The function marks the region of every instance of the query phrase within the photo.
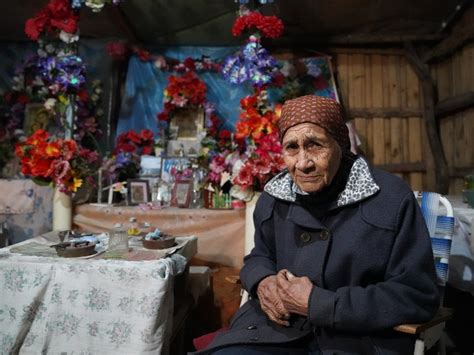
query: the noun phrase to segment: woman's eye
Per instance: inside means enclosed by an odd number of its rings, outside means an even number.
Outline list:
[[[306,149],[310,150],[315,149],[317,149],[321,147],[322,146],[321,144],[317,142],[311,141],[306,144]]]
[[[297,152],[299,148],[297,144],[289,144],[285,146],[285,152],[289,154],[293,154]]]

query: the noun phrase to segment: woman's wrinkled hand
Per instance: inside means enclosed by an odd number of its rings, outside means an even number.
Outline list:
[[[310,281],[308,277],[296,277],[287,270],[283,268],[276,276],[277,292],[284,307],[288,312],[299,314],[304,316],[308,316],[308,309],[309,299],[313,286],[312,282]]]
[[[278,294],[277,287],[277,279],[275,275],[272,275],[265,278],[258,284],[257,293],[260,303],[260,305],[265,314],[274,322],[280,325],[289,326],[288,320],[290,315],[289,313],[285,308]]]

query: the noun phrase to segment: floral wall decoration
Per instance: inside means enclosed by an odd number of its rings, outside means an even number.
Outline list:
[[[271,83],[274,77],[278,72],[277,62],[261,44],[261,38],[270,38],[272,39],[280,37],[283,32],[284,28],[283,22],[277,16],[265,16],[257,11],[249,11],[243,4],[240,8],[240,14],[235,21],[232,28],[232,34],[237,37],[241,35],[246,29],[254,32],[248,37],[247,42],[239,52],[235,55],[227,57],[223,66],[222,73],[226,79],[235,84],[240,84],[246,81],[250,81],[254,85],[261,87]]]
[[[107,3],[117,4],[121,1],[115,0],[51,0],[25,23],[25,34],[39,45],[37,53],[26,59],[24,64],[17,70],[11,90],[5,94],[3,102],[6,106],[8,126],[0,134],[0,146],[4,140],[8,139],[13,143],[17,142],[16,155],[20,158],[21,172],[38,182],[51,184],[58,187],[62,192],[71,193],[86,182],[94,185],[93,176],[100,160],[97,152],[86,148],[98,149],[96,139],[102,133],[97,122],[104,113],[100,106],[102,90],[101,83],[95,80],[87,84],[86,66],[78,52],[80,9],[85,6],[97,12]],[[37,122],[39,114],[29,117],[30,108],[39,104],[43,105],[42,112],[46,122]],[[28,128],[27,134],[33,133],[29,138],[19,138],[18,130]]]

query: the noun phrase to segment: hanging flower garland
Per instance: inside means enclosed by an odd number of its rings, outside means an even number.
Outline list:
[[[166,58],[161,55],[154,55],[137,45],[133,45],[120,41],[118,42],[108,42],[106,46],[107,53],[113,58],[118,61],[123,61],[133,54],[137,56],[141,60],[147,62],[152,62],[156,68],[162,71],[176,72],[179,73],[190,71],[197,72],[220,72],[222,68],[221,64],[204,55],[197,59],[189,57],[182,61],[171,58]]]
[[[234,84],[240,84],[249,80],[255,86],[262,87],[272,82],[278,73],[276,61],[260,43],[261,38],[277,38],[282,35],[284,28],[283,22],[277,16],[265,16],[258,12],[250,12],[243,5],[241,8],[241,14],[234,23],[232,30],[233,36],[239,36],[247,29],[257,31],[249,37],[245,46],[235,55],[227,57],[223,66],[222,73],[227,80]]]

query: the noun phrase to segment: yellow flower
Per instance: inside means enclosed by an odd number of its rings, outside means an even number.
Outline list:
[[[75,193],[76,192],[78,188],[82,186],[83,180],[75,177],[73,179],[73,184],[72,189]]]

